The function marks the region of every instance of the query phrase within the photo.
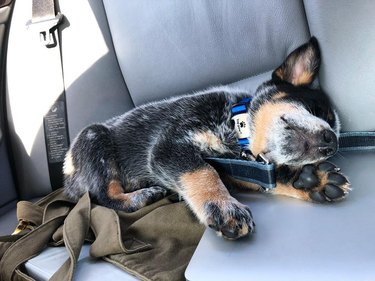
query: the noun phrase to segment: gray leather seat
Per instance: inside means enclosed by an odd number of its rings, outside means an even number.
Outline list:
[[[60,8],[66,19],[61,35],[62,56],[70,138],[74,137],[83,127],[93,122],[102,121],[146,102],[201,89],[218,84],[227,84],[254,89],[263,81],[269,78],[270,71],[280,64],[288,53],[314,34],[321,43],[323,61],[320,78],[321,86],[329,92],[342,117],[344,130],[367,130],[375,128],[375,118],[368,118],[374,114],[370,105],[375,103],[375,80],[371,78],[374,74],[375,62],[372,52],[375,46],[375,33],[370,31],[375,22],[373,15],[374,1],[362,0],[361,5],[348,1],[302,1],[298,0],[278,1],[222,1],[120,0],[89,1],[81,0],[59,0]],[[45,102],[17,110],[26,92],[36,101],[43,99],[36,85],[24,85],[18,81],[31,73],[27,67],[17,69],[20,57],[24,58],[23,65],[28,66],[28,40],[32,37],[26,37],[24,27],[31,13],[30,1],[16,1],[9,41],[8,68],[8,119],[17,171],[19,199],[27,199],[47,194],[51,189],[48,173],[42,118],[50,104]],[[44,280],[49,276],[44,270],[50,259],[66,260],[61,254],[49,249],[28,263],[29,268],[36,268],[40,278]],[[0,231],[11,229],[10,218],[14,217],[14,211],[0,218]],[[105,279],[102,274],[92,277],[103,280],[113,280],[109,269]],[[30,136],[24,131],[27,126],[38,129]],[[86,262],[80,264],[81,271],[90,271]],[[104,262],[94,261],[97,267],[108,266]]]

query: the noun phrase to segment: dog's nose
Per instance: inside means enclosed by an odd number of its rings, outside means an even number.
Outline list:
[[[337,144],[337,138],[333,131],[329,130],[325,130],[323,134],[324,141],[328,144],[333,143],[331,142],[336,142]]]
[[[319,151],[322,155],[323,153],[323,156],[333,156],[336,152],[338,150],[330,147],[319,147]]]
[[[337,138],[334,132],[330,130],[324,130],[322,136],[323,134],[322,142],[320,146],[319,147],[319,152],[323,154],[325,156],[330,156],[334,155],[337,151],[338,147],[338,143]]]

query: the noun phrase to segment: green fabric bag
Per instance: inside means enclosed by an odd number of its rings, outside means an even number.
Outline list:
[[[51,278],[52,281],[65,281],[72,280],[77,260],[82,246],[85,241],[92,242],[90,256],[108,261],[143,280],[185,280],[184,273],[188,263],[203,233],[204,228],[196,219],[184,202],[175,201],[177,195],[172,195],[151,205],[145,207],[133,213],[127,213],[106,208],[92,203],[88,192],[76,203],[71,201],[63,194],[63,190],[59,189],[34,204],[26,201],[19,202],[17,208],[17,214],[22,232],[16,235],[0,237],[0,281],[34,280],[26,274],[23,265],[26,261],[40,253],[47,245],[52,246],[65,245],[70,257],[65,262]]]

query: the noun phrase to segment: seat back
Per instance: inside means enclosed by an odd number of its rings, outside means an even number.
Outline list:
[[[252,76],[271,71],[281,63],[287,54],[310,37],[303,2],[299,0],[283,1],[194,1],[151,0],[83,1],[59,0],[60,10],[67,17],[61,29],[61,49],[69,132],[71,140],[85,125],[105,120],[146,102],[205,88],[213,85],[230,83]],[[31,71],[30,66],[38,63],[32,60],[28,40],[38,40],[25,32],[25,24],[30,18],[31,5],[18,0],[15,7],[9,43],[8,68],[8,117],[15,154],[18,182],[22,197],[26,198],[45,194],[51,191],[48,169],[43,127],[43,116],[59,96],[47,96],[40,93],[40,85],[49,79]],[[267,79],[268,75],[258,76]]]
[[[226,84],[270,70],[282,62],[286,55],[294,48],[309,38],[302,1],[182,1],[161,0],[156,3],[151,0],[134,1],[104,1],[109,24],[118,60],[125,80],[132,98],[136,105],[149,101],[204,88],[210,85]]]
[[[375,131],[375,81],[374,77],[375,63],[375,33],[373,27],[375,23],[374,13],[375,9],[375,2],[371,0],[362,0],[358,2],[346,0],[325,1],[321,0],[306,0],[304,1],[310,32],[318,38],[322,52],[322,63],[320,71],[320,85],[330,96],[332,101],[339,113],[343,131],[359,130],[366,131]]]

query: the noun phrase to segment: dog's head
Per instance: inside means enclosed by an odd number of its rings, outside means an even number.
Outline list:
[[[326,94],[320,90],[309,88],[318,72],[320,61],[320,52],[316,38],[311,38],[309,42],[294,50],[278,68],[273,72],[271,80],[261,85],[257,90],[251,104],[251,123],[252,137],[251,150],[254,155],[262,153],[271,161],[279,165],[286,165],[297,166],[320,161],[326,159],[336,153],[338,146],[338,136],[340,125],[337,114],[332,107]]]

